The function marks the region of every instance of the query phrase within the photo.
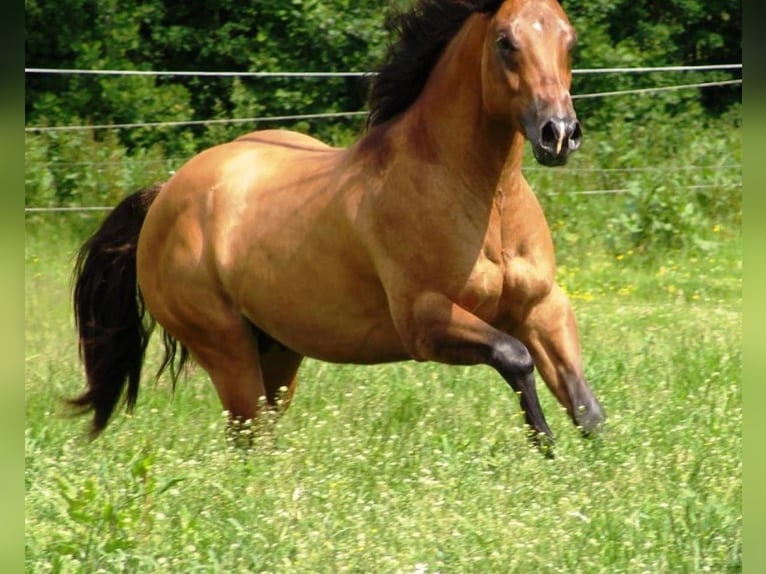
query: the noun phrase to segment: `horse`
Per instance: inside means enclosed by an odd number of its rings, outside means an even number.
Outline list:
[[[559,2],[553,0],[418,0],[412,9],[389,17],[388,25],[397,35],[370,88],[368,121],[361,136],[347,148],[333,147],[307,135],[285,130],[255,131],[197,153],[165,182],[139,190],[121,201],[80,249],[75,269],[74,312],[88,386],[69,403],[93,415],[91,435],[99,435],[122,400],[130,413],[136,402],[145,350],[156,323],[162,327],[166,354],[159,373],[169,366],[174,384],[189,357],[206,371],[231,421],[251,421],[293,398],[302,358],[360,365],[409,360],[493,367],[518,396],[529,436],[544,452],[551,452],[553,436],[542,411],[535,386],[535,368],[583,435],[591,435],[601,427],[606,415],[585,378],[576,321],[570,302],[555,280],[555,249],[541,206],[522,173],[522,158],[527,139],[539,164],[560,167],[581,144],[583,134],[570,97],[572,48],[577,36]]]

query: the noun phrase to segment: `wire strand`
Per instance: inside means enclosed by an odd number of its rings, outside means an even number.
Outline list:
[[[115,124],[61,126],[41,126],[25,127],[25,132],[50,132],[92,130],[145,128],[150,127],[159,128],[202,125],[212,125],[265,122],[284,121],[293,121],[349,117],[357,117],[367,115],[367,111],[358,111],[356,112],[338,112],[307,114],[221,119],[159,122],[143,122]],[[630,94],[644,94],[674,90],[729,85],[742,83],[741,79],[713,82],[707,82],[667,86],[573,95],[572,99],[579,99],[614,96]]]
[[[184,71],[126,70],[61,68],[63,69],[30,67],[25,69],[25,73],[32,74],[65,75],[101,75],[146,76],[185,77],[195,76],[202,77],[214,77],[299,78],[373,77],[377,72],[358,72],[352,71],[330,72],[303,71],[299,72],[247,72],[225,71]],[[742,69],[742,63],[738,64],[721,64],[676,66],[636,67],[625,67],[574,69],[573,74],[647,73],[664,72],[709,71]]]
[[[570,97],[574,100],[581,99],[633,94],[646,94],[684,89],[695,88],[730,85],[737,84],[743,84],[741,79],[712,82],[706,82],[668,86],[655,87],[631,89],[618,91],[613,91],[583,94],[576,94]]]
[[[653,172],[667,172],[701,170],[713,170],[742,169],[742,164],[724,164],[720,165],[659,166],[643,167],[609,168],[565,167],[558,170],[565,173],[630,173]],[[35,164],[44,165],[48,168],[61,168],[136,165],[161,165],[182,164],[189,158],[176,158],[139,160],[127,158],[122,160],[88,161],[50,161],[33,159],[26,161],[26,165]],[[526,172],[538,171],[551,173],[550,168],[539,166],[529,166],[522,169]]]
[[[644,73],[667,72],[706,71],[731,70],[742,69],[742,64],[722,64],[718,65],[700,65],[678,66],[637,67],[625,67],[578,69],[572,71],[573,74],[596,74],[625,73]]]
[[[71,206],[67,207],[25,207],[25,213],[64,212],[83,212],[106,211],[114,209],[114,206]],[[566,192],[549,192],[545,195],[581,195],[586,196],[623,194],[634,190],[630,188],[617,188],[613,189],[606,189]],[[742,187],[742,183],[736,182],[731,183],[711,184],[701,184],[680,187],[691,190],[727,187]]]
[[[200,120],[157,122],[150,122],[115,124],[106,124],[86,126],[71,126],[25,127],[25,132],[77,131],[91,129],[95,130],[108,129],[121,129],[154,127],[158,128],[203,125],[213,125],[281,121],[294,121],[312,119],[320,119],[363,116],[368,114],[363,110],[358,112],[339,112],[274,116],[243,118]]]

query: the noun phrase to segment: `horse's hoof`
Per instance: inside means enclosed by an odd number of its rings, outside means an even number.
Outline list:
[[[555,443],[553,437],[543,432],[539,432],[531,436],[532,441],[543,456],[548,459],[554,459],[555,457],[554,449]]]
[[[584,437],[590,437],[598,435],[606,420],[606,416],[600,404],[594,399],[590,405],[581,405],[575,413],[574,420],[575,425],[579,428]]]

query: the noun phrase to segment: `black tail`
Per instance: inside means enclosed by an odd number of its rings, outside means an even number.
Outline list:
[[[145,311],[143,299],[137,285],[136,251],[139,234],[149,208],[161,188],[160,183],[133,194],[119,203],[79,251],[74,272],[74,309],[79,338],[80,355],[85,367],[87,378],[87,390],[79,396],[68,401],[72,405],[80,408],[80,412],[94,411],[91,434],[94,438],[105,428],[127,385],[126,406],[129,413],[136,403],[145,351],[154,326],[154,321]],[[170,365],[174,382],[187,355],[186,349],[182,346],[179,366],[174,365],[177,341],[165,332],[164,338],[166,353],[160,372]]]

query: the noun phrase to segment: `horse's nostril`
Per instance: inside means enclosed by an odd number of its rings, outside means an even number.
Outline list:
[[[540,138],[539,143],[541,148],[558,156],[575,150],[579,148],[582,136],[582,131],[578,120],[571,118],[554,118],[543,123],[540,128]]]
[[[579,121],[575,120],[572,123],[570,134],[570,138],[578,140],[582,138],[582,132],[581,127]]]
[[[558,140],[557,126],[554,122],[549,120],[542,126],[541,133],[541,143],[543,147],[548,148],[553,148]]]
[[[579,148],[582,140],[582,130],[579,121],[575,120],[570,124],[569,133],[569,149],[572,150]]]

